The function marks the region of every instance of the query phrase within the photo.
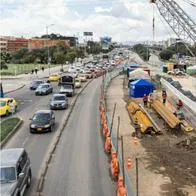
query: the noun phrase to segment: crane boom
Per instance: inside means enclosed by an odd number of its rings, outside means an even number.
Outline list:
[[[189,42],[196,43],[196,24],[174,0],[153,0],[150,2],[155,3],[161,15],[165,20],[174,32],[178,37],[178,38],[182,40],[186,43],[191,43]]]

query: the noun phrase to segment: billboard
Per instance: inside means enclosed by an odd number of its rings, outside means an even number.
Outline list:
[[[83,32],[83,35],[86,36],[93,36],[93,32]]]
[[[111,37],[105,36],[107,37],[102,37],[101,40],[101,45],[103,50],[108,50],[110,45],[111,45],[112,39]]]

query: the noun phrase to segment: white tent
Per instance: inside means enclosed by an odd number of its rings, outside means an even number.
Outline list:
[[[129,80],[139,80],[137,79],[151,80],[151,79],[147,72],[140,68],[138,68],[133,71],[129,72]]]

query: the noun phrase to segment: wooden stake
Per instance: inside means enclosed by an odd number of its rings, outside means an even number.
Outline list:
[[[113,125],[114,117],[116,109],[116,104],[115,102],[114,106],[112,118],[110,132],[110,136],[112,133]]]
[[[118,116],[118,121],[117,134],[117,153],[118,155],[119,144],[118,143],[119,139],[119,135],[120,125],[120,116]]]
[[[138,168],[138,158],[135,158],[136,166],[136,196],[139,196],[139,181]]]
[[[122,155],[122,166],[123,180],[123,184],[125,187],[125,177],[124,164],[124,153],[123,140],[123,136],[121,136],[121,141]]]

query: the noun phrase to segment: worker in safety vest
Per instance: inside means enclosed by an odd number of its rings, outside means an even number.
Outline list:
[[[123,177],[119,177],[118,184],[117,192],[117,196],[127,196],[127,192],[125,186],[124,185],[124,181]]]
[[[108,133],[106,138],[105,145],[105,152],[107,153],[111,153],[111,149],[112,147],[110,134]]]
[[[148,97],[145,93],[143,99],[144,107],[147,107],[148,99]]]
[[[167,103],[166,102],[167,96],[166,90],[163,90],[162,93],[163,104]]]
[[[111,172],[113,179],[117,180],[118,179],[119,171],[119,162],[117,156],[117,152],[113,152],[112,155],[111,165],[110,166]]]

